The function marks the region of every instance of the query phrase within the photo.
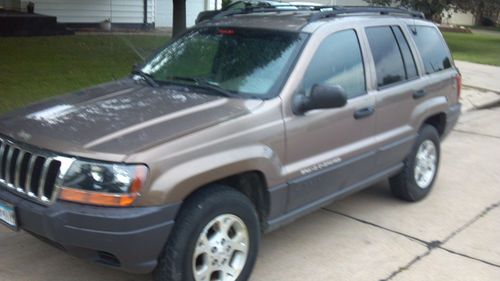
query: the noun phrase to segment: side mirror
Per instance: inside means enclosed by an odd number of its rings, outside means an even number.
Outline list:
[[[314,85],[311,91],[310,96],[300,95],[296,95],[294,101],[293,109],[294,113],[299,114],[303,114],[308,111],[316,109],[322,109],[339,108],[345,106],[347,103],[347,98],[345,92],[342,87],[338,85],[334,86],[320,85],[316,84],[318,85]]]

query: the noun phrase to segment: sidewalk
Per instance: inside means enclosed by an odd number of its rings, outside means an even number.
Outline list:
[[[485,65],[462,61],[455,61],[455,63],[461,72],[464,86],[487,90],[495,92],[500,93],[500,67]]]
[[[461,101],[463,104],[463,111],[468,111],[486,108],[499,104],[500,104],[500,80],[500,67],[484,65],[461,61],[454,61],[462,74],[463,86]]]

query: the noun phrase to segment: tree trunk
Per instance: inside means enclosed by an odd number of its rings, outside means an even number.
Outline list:
[[[477,3],[475,15],[476,17],[476,25],[482,25],[482,21],[484,14],[484,5],[481,4],[483,4],[482,2],[478,4]]]
[[[174,38],[183,33],[186,29],[186,0],[173,0],[173,36]]]

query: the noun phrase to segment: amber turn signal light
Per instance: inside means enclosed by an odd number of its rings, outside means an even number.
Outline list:
[[[113,194],[103,193],[88,191],[66,188],[61,188],[59,195],[59,199],[62,200],[92,205],[107,206],[123,207],[130,206],[135,200],[138,196],[138,193],[130,194]]]

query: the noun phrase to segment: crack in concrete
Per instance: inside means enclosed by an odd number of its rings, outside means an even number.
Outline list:
[[[427,256],[432,252],[432,249],[428,249],[426,252],[420,255],[418,255],[408,263],[405,265],[399,268],[395,271],[391,273],[388,277],[380,280],[378,281],[388,281],[392,279],[398,275],[399,274],[407,270],[412,266]]]
[[[466,258],[471,259],[476,261],[481,262],[494,267],[500,268],[500,265],[494,263],[478,258],[465,254],[443,247],[441,247],[439,248],[452,254],[453,254]]]
[[[394,230],[390,229],[374,223],[354,217],[346,214],[342,213],[326,208],[321,208],[325,211],[333,213],[356,221],[365,224],[387,231],[394,233],[409,239],[410,240],[418,242],[423,245],[427,247],[428,247],[429,243],[429,242],[423,240],[413,236]]]
[[[492,204],[484,209],[484,210],[469,221],[459,228],[446,237],[442,242],[442,244],[444,244],[457,235],[469,227],[481,218],[485,216],[494,209],[500,206],[500,200],[499,202]]]
[[[412,266],[425,257],[431,254],[434,249],[441,249],[449,253],[480,262],[492,266],[500,268],[500,265],[495,264],[482,259],[470,256],[444,247],[442,246],[454,237],[465,230],[477,221],[486,215],[494,209],[500,207],[500,201],[490,205],[466,223],[451,233],[444,239],[442,241],[438,240],[431,241],[429,242],[402,232],[398,231],[358,218],[336,211],[326,208],[321,208],[325,211],[333,213],[353,220],[368,225],[402,236],[412,241],[415,241],[426,246],[427,250],[425,253],[418,255],[408,263],[394,271],[386,278],[379,280],[380,281],[389,281],[401,273],[411,268]]]

